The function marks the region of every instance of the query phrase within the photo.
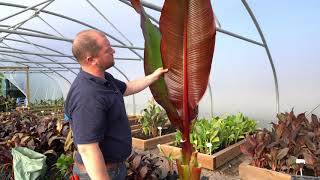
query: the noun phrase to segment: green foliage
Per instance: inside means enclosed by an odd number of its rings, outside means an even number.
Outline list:
[[[158,135],[158,127],[162,127],[168,122],[168,118],[165,111],[159,106],[157,105],[156,104],[154,100],[150,100],[152,101],[149,101],[148,106],[142,111],[142,115],[138,121],[141,124],[143,133],[146,135],[150,136],[155,137]]]
[[[57,177],[61,177],[61,178],[65,176],[67,174],[71,173],[72,169],[71,168],[73,164],[73,162],[74,162],[72,157],[68,156],[64,155],[66,154],[61,154],[59,158],[58,157],[56,164],[55,162],[55,167],[58,171],[57,173]]]
[[[47,112],[45,114],[50,111],[51,112],[60,113],[62,110],[63,112],[64,100],[62,96],[61,98],[53,100],[50,99],[46,100],[36,100],[33,102],[29,104],[30,108],[32,112],[39,112],[43,111]],[[43,116],[43,113],[42,114]]]
[[[216,121],[214,120],[207,121],[206,119],[202,119],[198,121],[193,125],[192,131],[190,135],[190,140],[191,142],[194,146],[197,151],[209,154],[215,150],[219,148],[220,143],[219,142],[219,127],[221,124],[221,120]]]
[[[210,120],[204,119],[200,119],[193,124],[190,135],[190,140],[193,145],[194,149],[202,153],[209,154],[210,154],[215,150],[219,148],[220,144],[219,133],[220,129],[221,121],[220,119],[216,121],[216,120],[212,119]],[[182,134],[179,130],[176,135],[176,144],[179,144],[182,139]]]
[[[15,109],[16,107],[16,102],[14,98],[12,98],[8,97],[0,96],[0,112],[8,112],[12,110],[10,109]]]
[[[231,115],[224,118],[222,117],[214,117],[208,120],[206,119],[201,119],[195,122],[192,127],[190,135],[190,140],[196,150],[202,153],[208,154],[212,154],[216,150],[220,148],[226,147],[244,138],[244,135],[248,134],[256,130],[257,123],[253,120],[246,117],[241,113],[236,114],[238,115]],[[176,135],[176,144],[179,144],[182,138],[182,134],[179,130]]]
[[[50,99],[46,100],[35,100],[35,102],[34,103],[30,103],[30,105],[32,108],[37,107],[60,107],[64,105],[64,100],[62,96],[61,98],[53,100]]]
[[[257,125],[256,121],[252,120],[247,117],[244,117],[243,113],[239,113],[235,115],[227,116],[226,118],[221,125],[221,128],[224,132],[220,134],[221,144],[226,147],[236,142],[240,139],[243,139],[245,134],[255,131]]]

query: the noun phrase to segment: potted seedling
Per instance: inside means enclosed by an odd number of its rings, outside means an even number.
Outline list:
[[[179,176],[178,175],[176,171],[174,170],[173,165],[174,157],[173,159],[173,154],[172,152],[167,155],[166,154],[161,147],[159,143],[157,146],[159,150],[159,151],[163,157],[167,160],[169,167],[168,174],[167,172],[166,180],[177,180]]]

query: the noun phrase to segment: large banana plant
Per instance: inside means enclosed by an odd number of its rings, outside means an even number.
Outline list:
[[[190,142],[190,127],[192,120],[196,119],[198,112],[198,104],[205,92],[208,83],[215,43],[216,28],[210,0],[165,0],[161,13],[160,22],[160,31],[156,26],[152,24],[144,10],[139,0],[131,0],[133,7],[141,16],[141,26],[145,40],[144,63],[145,74],[147,75],[160,67],[168,68],[169,70],[162,79],[150,86],[151,91],[155,99],[166,111],[170,120],[174,126],[182,132],[183,143],[182,158],[178,168],[181,173],[179,173],[180,179],[193,179],[193,168],[190,168],[197,164],[196,159],[191,161],[193,151]]]

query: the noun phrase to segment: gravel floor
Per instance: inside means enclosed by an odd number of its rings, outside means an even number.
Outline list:
[[[238,167],[240,164],[248,159],[246,156],[242,155],[241,155],[236,158],[230,161],[221,167],[214,171],[203,169],[202,170],[202,180],[207,180],[205,179],[214,180],[239,180],[239,174]],[[159,155],[159,151],[157,148],[148,151],[144,151],[136,149],[135,150],[136,152],[141,153],[151,153],[157,155]]]

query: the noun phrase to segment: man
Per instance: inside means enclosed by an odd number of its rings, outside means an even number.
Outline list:
[[[159,78],[164,73],[168,71],[160,68],[153,73],[143,78],[125,83],[116,79],[110,74],[104,71],[113,66],[114,62],[113,54],[116,53],[103,33],[95,30],[86,30],[77,34],[73,42],[72,49],[73,54],[81,66],[81,70],[72,84],[65,103],[65,113],[70,119],[71,127],[73,131],[74,142],[78,150],[75,161],[74,171],[81,179],[92,179],[96,180],[115,179],[125,179],[126,173],[126,168],[124,162],[132,152],[131,132],[126,113],[123,97],[129,95],[139,92],[147,87]]]

